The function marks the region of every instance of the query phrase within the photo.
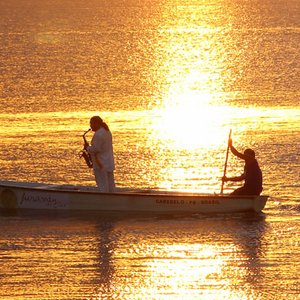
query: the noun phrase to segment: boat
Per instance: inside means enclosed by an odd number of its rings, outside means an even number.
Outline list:
[[[227,213],[251,211],[260,212],[264,209],[268,196],[263,195],[259,196],[237,196],[226,194],[205,194],[186,192],[128,189],[121,188],[112,193],[103,193],[94,187],[75,185],[64,185],[28,182],[4,181],[0,181],[0,209],[29,209],[50,210],[91,211],[111,211],[161,213]]]

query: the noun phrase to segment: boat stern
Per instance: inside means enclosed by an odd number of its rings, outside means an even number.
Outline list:
[[[261,212],[264,208],[266,204],[267,200],[269,196],[265,195],[260,195],[262,196],[259,196],[254,199],[254,203],[253,207],[254,211],[259,212]]]

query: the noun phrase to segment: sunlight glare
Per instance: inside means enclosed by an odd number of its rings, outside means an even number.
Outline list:
[[[209,92],[196,93],[195,91],[187,91],[185,92],[171,97],[165,101],[164,105],[160,111],[160,118],[156,132],[160,139],[164,140],[172,144],[173,147],[181,149],[193,149],[201,147],[210,147],[214,145],[218,145],[223,138],[228,129],[223,127],[226,122],[228,108],[224,107],[211,105],[212,100]]]

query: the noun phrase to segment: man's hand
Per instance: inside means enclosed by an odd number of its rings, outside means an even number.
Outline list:
[[[223,176],[222,179],[223,182],[227,182],[228,180],[229,179],[225,176]]]

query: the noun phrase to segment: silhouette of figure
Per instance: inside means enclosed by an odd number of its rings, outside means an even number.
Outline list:
[[[229,139],[228,144],[232,153],[239,158],[245,161],[244,169],[244,173],[239,176],[229,178],[225,176],[221,179],[225,182],[230,181],[244,181],[244,185],[242,187],[238,188],[232,192],[232,195],[259,195],[262,191],[262,173],[257,161],[255,158],[255,152],[251,149],[246,149],[243,154],[236,150],[232,144],[232,139]]]

